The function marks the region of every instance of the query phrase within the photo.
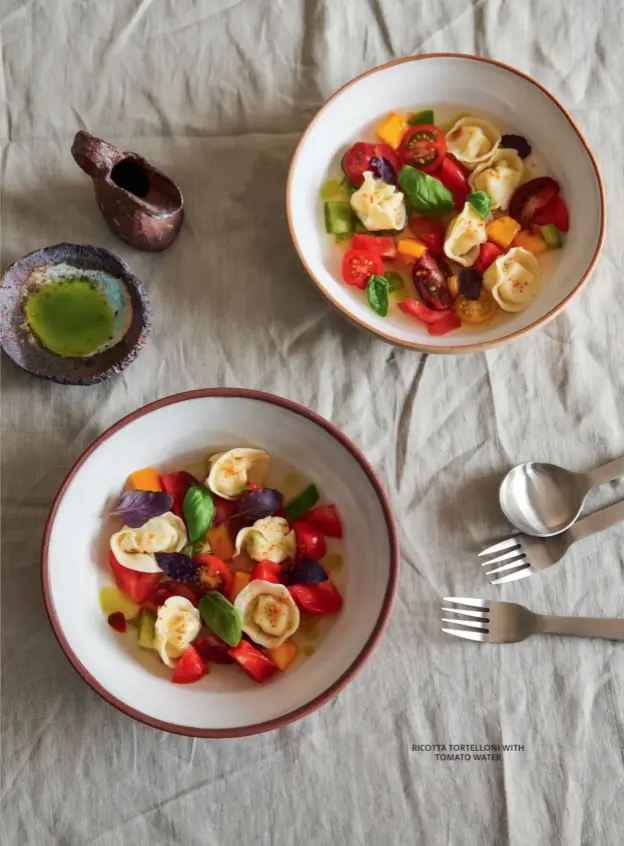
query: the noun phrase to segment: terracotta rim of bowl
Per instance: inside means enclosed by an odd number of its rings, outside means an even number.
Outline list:
[[[504,63],[491,59],[463,53],[442,52],[417,55],[395,60],[368,70],[345,84],[326,101],[306,128],[297,146],[290,165],[286,189],[286,206],[289,229],[294,246],[307,273],[331,304],[353,323],[377,337],[396,345],[425,353],[444,354],[459,354],[487,350],[510,342],[548,322],[561,312],[570,301],[581,289],[593,271],[603,244],[606,222],[606,208],[604,186],[596,159],[578,126],[556,97],[532,77],[517,69]],[[516,75],[533,84],[555,104],[568,121],[584,147],[594,168],[600,192],[601,218],[600,232],[595,252],[584,274],[574,288],[558,305],[526,327],[499,339],[477,343],[470,343],[454,346],[449,345],[435,346],[399,339],[390,332],[374,329],[357,317],[327,292],[310,267],[300,246],[292,220],[291,199],[291,184],[299,156],[310,132],[329,104],[350,87],[369,75],[396,65],[424,60],[433,58],[457,58],[492,64]]]
[[[66,477],[56,495],[46,523],[42,546],[41,578],[45,607],[56,639],[73,667],[87,684],[106,701],[125,714],[149,726],[172,733],[199,738],[226,738],[243,737],[275,730],[310,714],[335,697],[354,677],[370,656],[380,638],[389,617],[398,582],[399,548],[397,533],[389,499],[371,465],[358,448],[334,425],[314,412],[294,402],[269,393],[244,389],[219,388],[215,389],[201,389],[175,394],[148,404],[124,417],[101,434],[80,456]],[[130,423],[151,412],[166,406],[202,397],[230,397],[250,399],[277,405],[308,419],[322,427],[354,457],[370,481],[383,510],[390,549],[390,574],[381,611],[370,636],[353,663],[329,688],[306,704],[284,715],[261,723],[230,729],[205,729],[183,726],[149,717],[124,703],[109,693],[89,672],[79,660],[64,636],[51,596],[48,567],[49,540],[58,508],[77,471],[87,459],[103,442]]]

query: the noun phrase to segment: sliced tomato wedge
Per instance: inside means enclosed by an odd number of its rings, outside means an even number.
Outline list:
[[[523,229],[529,229],[534,220],[536,213],[549,203],[559,193],[559,183],[551,177],[543,176],[530,180],[519,187],[512,196],[509,208],[509,214],[512,218],[520,223]]]
[[[449,156],[447,155],[444,160],[439,171],[435,175],[450,192],[452,194],[456,209],[463,209],[467,197],[470,192],[470,187],[468,181],[468,173],[462,166]]]
[[[383,143],[373,144],[366,142],[356,142],[345,154],[342,161],[342,168],[350,182],[358,189],[364,182],[364,172],[369,171],[375,173],[375,168],[370,161],[375,158],[386,158],[397,173],[399,169],[399,160],[395,151],[388,145]]]
[[[149,599],[162,575],[162,572],[154,573],[144,573],[125,567],[118,562],[111,550],[109,550],[109,560],[115,581],[118,587],[139,604],[146,602]]]
[[[417,124],[409,129],[404,135],[399,148],[399,157],[402,164],[414,167],[426,173],[437,171],[441,166],[446,156],[447,146],[444,132],[434,125],[426,124]]]
[[[485,242],[480,245],[480,250],[478,258],[472,266],[482,274],[498,257],[504,253],[504,250],[497,245],[491,242]]]
[[[451,309],[440,310],[428,308],[421,303],[415,300],[406,300],[399,303],[399,307],[403,312],[415,317],[427,326],[428,333],[433,336],[445,334],[461,326],[461,322],[456,314]]]
[[[211,591],[218,591],[227,597],[230,593],[232,585],[233,577],[232,572],[227,564],[215,555],[207,554],[193,557],[193,562],[196,566],[195,581],[201,593],[207,593]]]
[[[186,584],[173,581],[166,581],[159,584],[149,598],[148,602],[143,606],[155,611],[168,599],[173,596],[180,596],[190,601],[196,608],[198,604],[198,595]]]
[[[172,682],[176,684],[189,684],[194,683],[203,677],[209,670],[202,657],[192,644],[186,650],[176,665],[173,676]]]
[[[230,520],[236,511],[237,502],[233,500],[227,500],[217,495],[213,494],[213,499],[215,507],[215,512],[212,524],[212,527],[216,527]]]
[[[198,484],[198,481],[189,473],[185,471],[181,471],[162,476],[161,475],[160,480],[163,490],[170,494],[173,499],[172,512],[177,516],[184,520],[183,507],[183,502],[189,487]]]
[[[220,638],[212,632],[208,633],[195,640],[193,645],[197,651],[206,662],[225,664],[233,663],[233,659],[228,655],[229,646]]]
[[[369,250],[363,250],[349,249],[343,258],[342,271],[344,281],[348,284],[356,287],[365,290],[371,275],[382,275],[384,270],[382,258],[379,253]]]
[[[296,535],[298,555],[300,559],[309,558],[319,561],[326,555],[326,544],[324,534],[317,528],[301,519],[293,522],[292,525]]]
[[[409,217],[408,226],[411,232],[435,255],[442,255],[446,231],[445,226],[439,221],[418,214],[414,214]]]
[[[339,538],[343,538],[343,528],[339,514],[335,505],[331,504],[330,505],[318,506],[309,510],[302,515],[302,520],[320,531],[327,537]]]
[[[377,236],[357,233],[353,235],[352,244],[353,249],[370,251],[378,253],[383,259],[393,259],[396,255],[396,245],[393,236]]]
[[[258,563],[251,574],[251,580],[262,580],[274,583],[279,583],[282,570],[281,565],[268,560],[263,560]]]
[[[532,223],[538,225],[545,225],[552,224],[560,231],[567,232],[569,229],[569,213],[566,204],[558,194],[551,198],[542,208],[537,211],[533,217]]]
[[[288,589],[296,603],[301,610],[311,614],[318,615],[338,613],[341,609],[343,602],[341,596],[332,581],[328,580],[324,582],[290,586]]]
[[[228,653],[256,682],[261,683],[269,679],[279,671],[278,667],[265,655],[245,640],[241,640],[237,646],[229,649]]]

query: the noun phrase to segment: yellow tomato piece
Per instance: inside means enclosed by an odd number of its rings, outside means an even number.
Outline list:
[[[162,489],[159,476],[155,468],[151,467],[133,472],[130,476],[130,481],[131,487],[137,490],[160,492]]]
[[[531,233],[525,230],[521,230],[514,239],[513,244],[514,247],[521,247],[527,250],[537,256],[548,249],[548,246],[545,240],[540,236]]]
[[[230,535],[229,530],[226,524],[221,524],[220,526],[209,529],[206,535],[206,539],[210,545],[211,553],[224,561],[228,561],[232,559],[236,551]]]
[[[242,571],[233,572],[233,577],[232,586],[229,599],[232,604],[240,592],[248,585],[251,580],[250,574]]]
[[[504,216],[494,220],[487,224],[487,233],[488,239],[496,244],[503,249],[506,250],[510,247],[514,239],[519,232],[521,228],[520,224],[509,216]]]
[[[489,291],[482,286],[480,295],[477,300],[472,300],[468,299],[463,295],[459,295],[455,301],[454,306],[454,310],[463,323],[474,325],[485,323],[491,319],[497,312],[499,308]]]
[[[398,241],[396,249],[401,258],[406,258],[409,260],[416,260],[418,259],[427,252],[427,248],[422,242],[415,238],[405,238]]]
[[[268,657],[275,663],[282,672],[286,671],[291,664],[295,661],[299,653],[299,648],[291,640],[287,640],[276,648],[267,650]]]
[[[113,586],[107,586],[101,588],[99,595],[99,603],[102,610],[107,616],[117,612],[121,612],[127,620],[136,617],[140,610],[140,606],[126,594],[118,588]]]
[[[408,123],[402,115],[393,112],[377,127],[376,132],[379,137],[386,143],[394,149],[398,148],[405,133],[410,128]]]

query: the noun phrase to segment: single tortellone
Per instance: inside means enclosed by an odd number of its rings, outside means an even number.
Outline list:
[[[253,580],[237,596],[234,604],[241,617],[243,631],[255,642],[267,648],[277,648],[298,629],[300,618],[299,610],[286,586],[262,580]]]
[[[520,312],[534,301],[538,295],[541,286],[539,261],[532,253],[521,247],[511,249],[490,265],[485,272],[483,279],[483,284],[491,293],[493,297],[502,309],[509,312]]]
[[[154,637],[154,648],[159,654],[164,663],[170,667],[175,666],[175,661],[183,655],[199,632],[200,628],[200,617],[198,609],[186,598],[179,596],[172,596],[165,600],[164,604],[159,608],[155,624]]]
[[[450,224],[447,230],[444,246],[445,255],[450,259],[466,267],[471,266],[479,256],[479,246],[487,240],[487,230],[486,221],[482,219],[475,207],[471,203],[466,202],[462,211]]]
[[[489,161],[500,145],[501,133],[495,126],[488,121],[474,117],[468,116],[459,119],[446,135],[447,149],[456,159],[470,169],[474,168],[478,165]]]
[[[374,177],[372,172],[365,171],[363,184],[351,197],[351,206],[367,230],[372,231],[378,231],[391,229],[400,230],[404,228],[406,221],[406,209],[403,194],[394,186]]]
[[[477,166],[469,178],[469,183],[473,191],[485,191],[490,197],[492,210],[507,210],[512,196],[522,179],[524,166],[521,158],[515,150],[499,147],[487,164]]]
[[[241,529],[238,533],[236,539],[236,554],[238,555],[244,552],[251,558],[257,561],[268,560],[278,564],[289,558],[294,559],[296,552],[296,536],[294,530],[291,530],[287,520],[283,517],[271,516],[257,520],[251,527]]]
[[[170,511],[157,517],[152,518],[139,528],[133,528],[126,526],[111,536],[110,543],[111,550],[119,564],[133,570],[146,573],[154,573],[162,571],[155,559],[155,552],[179,552],[187,542],[187,534],[184,522]]]
[[[269,454],[263,450],[248,448],[235,448],[226,452],[213,455],[209,458],[210,471],[205,483],[212,492],[225,499],[232,500],[239,496],[249,481],[262,486],[266,480],[269,471],[270,459]]]

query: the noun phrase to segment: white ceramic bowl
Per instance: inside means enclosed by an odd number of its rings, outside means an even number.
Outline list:
[[[352,80],[329,99],[305,131],[292,160],[287,187],[287,212],[292,239],[306,269],[319,288],[338,309],[362,327],[395,344],[429,352],[460,353],[485,349],[511,340],[546,322],[561,310],[589,276],[601,248],[605,224],[604,192],[596,161],[576,125],[560,103],[536,81],[513,68],[491,60],[458,54],[431,54],[402,59],[374,69]],[[533,304],[521,313],[501,317],[484,327],[465,327],[441,337],[429,336],[424,326],[395,308],[383,319],[331,270],[337,248],[324,231],[319,190],[330,172],[336,174],[344,151],[390,111],[404,112],[445,105],[461,106],[462,113],[474,108],[490,114],[518,133],[526,136],[560,183],[570,211],[570,234],[555,272]]]
[[[107,430],[82,455],[59,490],[46,525],[42,557],[42,581],[47,612],[62,649],[83,679],[109,702],[127,714],[157,728],[198,737],[241,736],[274,729],[310,713],[335,695],[358,671],[374,647],[388,618],[397,580],[398,552],[396,532],[388,500],[370,465],[353,444],[327,421],[299,405],[271,395],[243,390],[216,389],[195,391],[168,397],[139,409]],[[319,485],[325,497],[336,503],[345,526],[344,551],[347,577],[343,608],[314,655],[265,684],[257,685],[235,666],[220,666],[198,683],[186,687],[170,683],[171,672],[135,643],[137,639],[119,635],[110,628],[97,603],[100,586],[113,583],[107,563],[107,531],[103,518],[131,471],[144,466],[175,467],[178,460],[229,445],[258,445]]]

